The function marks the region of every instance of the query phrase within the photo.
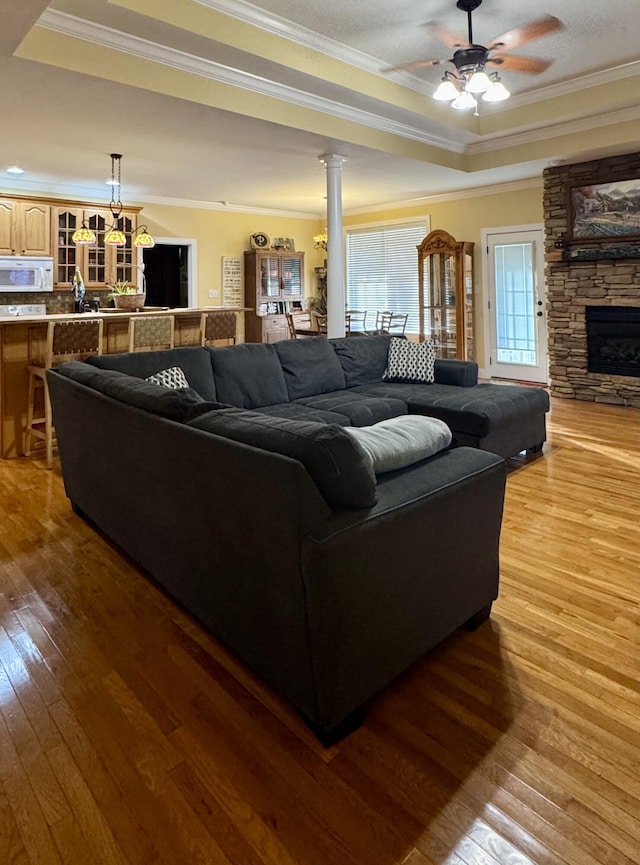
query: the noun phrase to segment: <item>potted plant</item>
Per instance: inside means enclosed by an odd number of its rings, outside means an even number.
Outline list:
[[[109,295],[113,300],[115,308],[120,309],[137,310],[144,307],[145,299],[146,295],[144,291],[140,291],[137,287],[129,284],[127,280],[113,280],[108,284],[111,290]]]

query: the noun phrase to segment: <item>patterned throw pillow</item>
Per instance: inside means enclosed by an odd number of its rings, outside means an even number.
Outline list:
[[[146,378],[145,381],[173,389],[189,388],[189,384],[181,368],[177,367],[173,367],[160,371],[153,375]]]
[[[435,348],[432,340],[427,340],[422,343],[415,343],[406,339],[392,338],[390,342],[386,369],[382,377],[384,381],[399,382],[433,383],[435,379],[434,373],[435,357]]]

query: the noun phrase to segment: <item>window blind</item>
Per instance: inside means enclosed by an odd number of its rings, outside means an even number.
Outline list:
[[[382,225],[360,229],[347,230],[346,245],[346,261],[347,271],[346,288],[348,309],[367,310],[367,329],[373,329],[377,311],[388,311],[408,314],[406,333],[419,334],[418,272],[416,248],[428,233],[426,219],[416,223],[396,225]]]

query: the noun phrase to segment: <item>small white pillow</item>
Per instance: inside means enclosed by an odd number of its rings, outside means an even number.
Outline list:
[[[387,366],[382,377],[383,381],[400,382],[434,383],[435,349],[432,339],[421,343],[415,343],[403,338],[391,337],[388,353]]]
[[[161,371],[144,379],[149,382],[173,389],[189,388],[189,384],[181,368],[177,367],[173,367]]]
[[[452,434],[448,426],[441,420],[419,415],[403,415],[384,420],[367,427],[343,427],[347,432],[355,438],[370,458],[376,475],[402,468],[429,457],[448,447],[452,439]]]

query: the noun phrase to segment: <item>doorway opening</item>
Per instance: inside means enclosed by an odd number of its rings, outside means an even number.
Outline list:
[[[144,270],[146,293],[146,306],[152,306],[174,308],[183,308],[195,306],[197,294],[195,282],[195,240],[182,238],[156,238],[156,243],[154,247],[139,250],[139,262]]]

